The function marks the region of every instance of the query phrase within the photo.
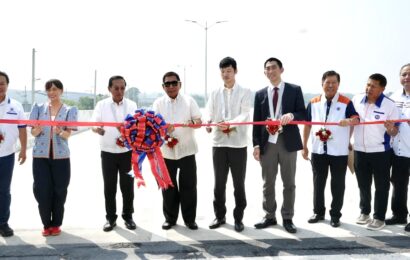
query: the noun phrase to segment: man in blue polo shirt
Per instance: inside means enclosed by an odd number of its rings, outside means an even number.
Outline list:
[[[391,207],[393,215],[390,219],[386,219],[386,225],[403,224],[407,223],[408,207],[407,209],[408,188],[410,169],[410,121],[401,123],[400,122],[398,134],[393,138],[393,149],[394,151],[392,169],[391,181],[393,188],[391,203]],[[400,82],[403,87],[393,94],[391,97],[395,102],[399,112],[400,119],[410,119],[410,63],[403,66],[400,71]],[[410,232],[410,224],[407,225],[404,230]]]
[[[367,224],[367,228],[371,230],[381,230],[385,225],[385,216],[388,202],[390,171],[392,155],[391,137],[397,135],[398,129],[396,125],[391,121],[399,118],[399,114],[394,102],[383,94],[387,81],[383,75],[377,73],[371,75],[366,83],[365,93],[354,96],[352,100],[356,110],[360,117],[360,122],[379,121],[384,121],[384,124],[370,124],[356,125],[354,128],[354,166],[360,192],[360,204],[361,214],[355,223],[359,224]],[[373,177],[375,184],[374,208],[373,221],[369,216],[371,209],[371,187]]]
[[[13,236],[14,232],[9,226],[8,222],[10,215],[10,207],[11,199],[10,188],[15,159],[16,145],[17,139],[20,139],[21,147],[18,160],[22,165],[26,159],[26,150],[27,138],[26,125],[8,124],[0,124],[0,204],[0,235],[4,237]],[[9,82],[9,78],[7,74],[0,71],[0,119],[5,119],[20,120],[25,119],[24,112],[21,104],[15,100],[8,97],[7,92]]]

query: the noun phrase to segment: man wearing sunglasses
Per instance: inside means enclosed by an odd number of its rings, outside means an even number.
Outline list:
[[[179,75],[174,72],[167,72],[163,77],[163,82],[162,86],[165,93],[166,94],[154,101],[153,108],[155,112],[161,114],[168,124],[166,142],[161,148],[165,162],[174,186],[162,191],[163,197],[163,212],[165,219],[161,229],[168,230],[177,223],[180,206],[183,219],[185,224],[189,229],[194,230],[198,229],[196,222],[197,192],[197,169],[195,155],[198,151],[197,145],[194,134],[194,128],[200,128],[195,124],[201,124],[201,113],[197,104],[193,98],[189,96],[180,94],[181,84]],[[176,123],[186,123],[186,127],[180,127],[176,128],[172,125]]]
[[[235,60],[230,57],[223,58],[219,65],[222,80],[224,84],[220,87],[212,92],[207,105],[207,111],[208,121],[219,124],[213,129],[208,127],[207,131],[213,133],[213,161],[215,182],[214,189],[214,199],[213,203],[215,216],[216,217],[209,226],[210,229],[218,228],[226,222],[225,216],[227,211],[225,203],[226,201],[226,186],[229,170],[231,171],[234,189],[235,204],[236,204],[233,214],[235,222],[234,228],[237,232],[241,232],[244,228],[242,221],[245,208],[247,204],[245,189],[245,181],[247,157],[247,137],[248,127],[245,125],[241,126],[229,125],[232,123],[244,122],[249,121],[249,114],[251,107],[251,91],[241,86],[236,82],[237,64]]]

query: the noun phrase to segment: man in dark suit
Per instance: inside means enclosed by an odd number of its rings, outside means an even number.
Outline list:
[[[260,90],[255,94],[254,113],[253,121],[262,121],[270,119],[280,121],[280,127],[271,127],[260,125],[254,125],[253,130],[253,141],[254,149],[253,156],[262,165],[263,189],[263,208],[265,212],[265,216],[260,223],[255,224],[255,228],[259,229],[278,224],[277,223],[275,212],[277,207],[275,196],[275,182],[279,164],[281,169],[281,176],[284,188],[283,193],[284,200],[281,210],[284,228],[290,233],[296,233],[296,228],[292,221],[294,213],[295,189],[295,179],[297,151],[303,148],[302,142],[298,126],[288,124],[293,120],[304,120],[306,115],[306,111],[302,92],[300,86],[295,85],[283,82],[281,76],[284,70],[281,61],[276,58],[268,58],[264,64],[264,72],[270,82],[270,85]]]

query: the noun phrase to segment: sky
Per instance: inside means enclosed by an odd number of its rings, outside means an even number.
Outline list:
[[[278,57],[284,64],[283,80],[302,86],[303,93],[321,93],[321,75],[328,70],[335,70],[341,74],[340,93],[362,93],[369,75],[376,72],[384,74],[388,80],[386,91],[399,90],[399,71],[401,66],[410,62],[410,28],[409,23],[410,0],[281,0],[119,0],[2,0],[0,6],[0,70],[8,73],[11,81],[8,88],[32,90],[32,49],[35,48],[36,90],[43,90],[45,82],[52,78],[60,79],[67,91],[93,92],[95,71],[97,71],[97,93],[106,94],[109,76],[124,75],[129,87],[137,87],[143,92],[161,91],[162,75],[168,71],[176,71],[181,77],[183,91],[188,94],[205,94],[205,33],[204,24],[208,24],[207,53],[207,93],[223,85],[219,70],[219,61],[226,56],[232,56],[238,63],[237,83],[255,91],[266,86],[268,82],[263,72],[263,64],[268,57]],[[196,20],[197,24],[185,20]]]

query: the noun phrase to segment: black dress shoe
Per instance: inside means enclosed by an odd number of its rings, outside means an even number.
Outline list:
[[[197,230],[198,228],[198,226],[196,222],[191,222],[189,223],[185,223],[186,227],[187,227],[192,230]]]
[[[340,226],[340,220],[337,218],[331,218],[330,225],[335,228]]]
[[[169,221],[165,221],[162,226],[163,231],[164,230],[168,230],[172,228],[172,226],[173,226],[177,223]]]
[[[394,215],[390,218],[385,220],[385,224],[388,225],[405,224],[407,224],[407,216],[406,216],[403,218],[398,217]]]
[[[114,222],[107,221],[105,225],[103,227],[103,231],[108,232],[112,230],[113,230],[116,225],[116,224],[115,220]]]
[[[213,220],[209,226],[210,229],[215,229],[226,223],[226,219],[225,217],[221,219],[216,218]]]
[[[244,230],[244,226],[242,222],[240,221],[235,221],[234,227],[235,231],[240,232]]]
[[[283,226],[287,232],[292,233],[296,233],[297,231],[297,230],[291,219],[284,219],[283,222]]]
[[[135,230],[136,229],[136,225],[134,221],[132,220],[134,219],[127,219],[129,220],[125,220],[125,222],[124,222],[127,229],[131,230]]]
[[[410,232],[410,223],[405,226],[405,231]]]
[[[308,223],[316,223],[320,221],[320,220],[324,220],[324,215],[314,214],[313,216],[309,218]]]
[[[1,225],[0,226],[0,235],[3,237],[9,237],[14,235],[14,231],[10,228],[8,224],[3,224]]]
[[[262,221],[254,225],[255,228],[257,229],[261,229],[265,228],[269,226],[277,225],[277,221],[276,219],[264,218],[263,217]]]

